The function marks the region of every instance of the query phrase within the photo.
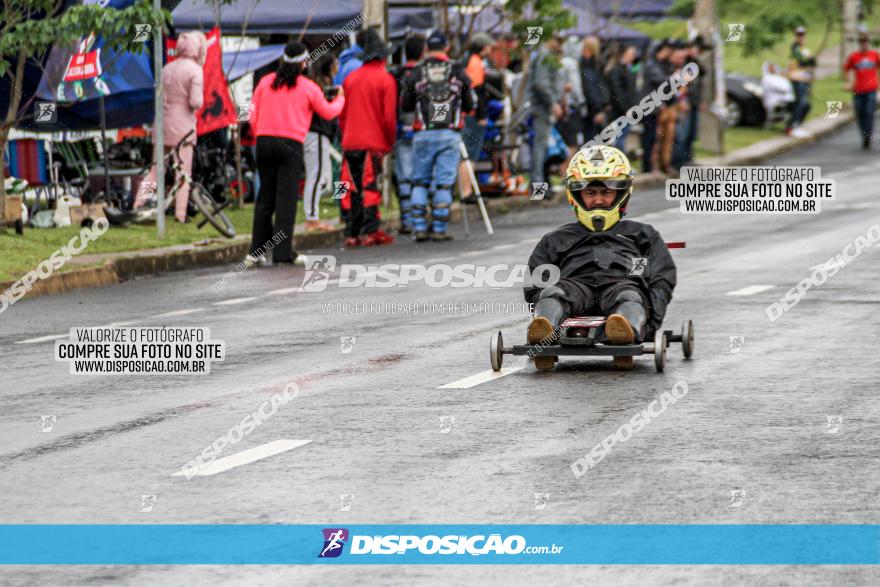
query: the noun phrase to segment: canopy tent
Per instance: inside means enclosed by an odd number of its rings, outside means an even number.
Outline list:
[[[567,3],[576,4],[583,9],[607,18],[634,19],[659,19],[667,16],[667,12],[675,2],[675,0],[578,0],[568,0]]]
[[[221,7],[219,24],[221,31],[227,34],[240,34],[246,22],[246,34],[298,33],[307,28],[307,32],[313,34],[335,34],[360,15],[363,11],[363,2],[356,0],[238,0]],[[214,12],[211,4],[201,0],[182,0],[172,13],[172,20],[175,27],[182,30],[198,29],[207,30],[214,26]],[[432,13],[430,9],[397,8],[389,7],[389,30],[394,32],[408,29],[426,29],[432,26]]]
[[[153,92],[154,80],[149,42],[139,53],[122,50],[114,51],[105,46],[102,38],[88,35],[74,46],[54,46],[50,51],[44,67],[45,71],[34,94],[34,100],[57,102],[57,122],[52,124],[37,124],[31,119],[19,124],[19,128],[34,130],[92,130],[100,128],[100,103],[103,98],[107,128],[116,128],[151,121],[153,117]],[[135,0],[108,0],[106,7],[121,9],[133,4]],[[98,0],[85,0],[84,4],[97,3]]]
[[[241,50],[236,53],[232,52],[224,52],[222,66],[227,78],[231,82],[237,80],[245,75],[273,62],[280,59],[284,51],[284,44],[274,44],[253,49],[245,50]]]

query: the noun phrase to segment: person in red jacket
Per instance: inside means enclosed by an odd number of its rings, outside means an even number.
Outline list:
[[[342,148],[354,185],[351,191],[351,208],[346,216],[345,246],[355,246],[373,244],[385,244],[393,242],[393,238],[381,229],[378,204],[365,206],[363,196],[365,191],[381,191],[374,185],[377,174],[372,174],[373,179],[368,185],[364,185],[366,161],[370,159],[372,169],[381,170],[382,157],[391,151],[395,142],[397,130],[397,82],[384,65],[389,50],[375,29],[368,29],[364,35],[363,65],[346,77],[343,86],[346,102],[339,119],[342,136]]]
[[[870,48],[870,40],[867,32],[861,30],[858,37],[859,49],[849,56],[843,68],[847,76],[847,88],[854,93],[854,104],[858,122],[862,135],[862,146],[864,150],[870,150],[873,132],[878,86],[878,66],[880,66],[880,54]]]

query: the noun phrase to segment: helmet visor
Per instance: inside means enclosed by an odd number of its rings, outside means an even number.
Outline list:
[[[593,209],[603,209],[610,210],[618,206],[621,200],[625,195],[632,184],[630,177],[625,179],[587,180],[566,180],[565,185],[569,192],[581,207],[586,210]],[[616,190],[617,194],[611,203],[607,206],[588,206],[584,200],[584,191],[588,188],[600,188]]]

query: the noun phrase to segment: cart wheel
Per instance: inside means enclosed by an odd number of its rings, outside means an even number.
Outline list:
[[[502,333],[500,331],[490,339],[490,363],[493,371],[499,372],[502,368],[503,354],[502,355],[503,342]]]
[[[682,350],[685,358],[689,358],[692,356],[694,347],[694,329],[692,320],[687,320],[682,323]]]
[[[655,336],[654,346],[655,362],[655,367],[658,372],[663,372],[666,361],[667,341],[665,336],[662,331],[658,331]]]

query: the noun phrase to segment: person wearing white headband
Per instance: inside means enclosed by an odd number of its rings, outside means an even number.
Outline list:
[[[337,117],[344,106],[345,98],[341,91],[331,103],[326,100],[322,88],[302,74],[310,54],[302,43],[293,40],[286,47],[277,69],[260,80],[254,93],[249,122],[257,141],[256,155],[260,186],[254,213],[253,231],[250,251],[245,260],[247,265],[293,264],[298,262],[298,255],[293,249],[293,232],[299,193],[299,184],[304,174],[303,145],[314,113],[327,120]],[[271,261],[267,258],[271,249]]]

